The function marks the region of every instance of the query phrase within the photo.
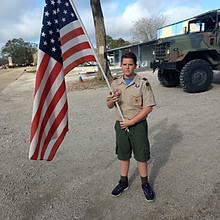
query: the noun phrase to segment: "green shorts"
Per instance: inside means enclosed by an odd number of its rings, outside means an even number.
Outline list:
[[[118,159],[121,160],[128,160],[130,159],[132,155],[132,150],[134,154],[134,157],[137,161],[144,162],[148,161],[150,158],[150,146],[148,138],[148,127],[146,119],[130,127],[129,128],[129,132],[125,131],[126,130],[121,129],[120,122],[116,121],[115,125],[116,135],[116,154],[118,155]]]

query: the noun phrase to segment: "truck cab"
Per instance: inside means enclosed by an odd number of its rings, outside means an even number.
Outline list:
[[[153,58],[151,63],[151,67],[154,71],[158,68],[158,79],[163,86],[170,87],[181,85],[184,91],[189,92],[201,92],[207,90],[212,82],[213,78],[213,70],[220,70],[220,10],[215,10],[197,16],[188,20],[187,24],[181,34],[158,39],[154,45],[153,54]]]

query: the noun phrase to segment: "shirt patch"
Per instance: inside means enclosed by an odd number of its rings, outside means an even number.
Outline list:
[[[134,101],[136,103],[138,103],[139,99],[140,98],[135,98]]]
[[[145,81],[146,81],[146,85],[148,90],[151,90],[151,86],[147,79],[145,78],[142,79]]]
[[[147,80],[146,85],[148,90],[151,90],[151,86],[149,82]]]
[[[136,85],[135,83],[135,87],[138,88],[141,86],[137,84]]]

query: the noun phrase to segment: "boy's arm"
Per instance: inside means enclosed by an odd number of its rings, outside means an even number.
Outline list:
[[[107,107],[111,109],[112,108],[115,106],[115,101],[116,103],[119,99],[119,95],[112,94],[112,92],[110,92],[110,95],[107,100]]]
[[[125,117],[125,120],[120,122],[121,127],[122,129],[126,129],[131,126],[145,118],[146,118],[146,117],[153,109],[153,107],[152,106],[148,106],[148,107],[141,108],[143,109],[136,115],[131,119],[126,119]]]

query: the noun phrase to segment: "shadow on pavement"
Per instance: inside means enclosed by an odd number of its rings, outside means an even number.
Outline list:
[[[157,134],[153,137],[154,141],[153,145],[151,147],[151,151],[152,159],[153,159],[150,163],[152,168],[151,169],[149,177],[150,183],[153,185],[159,173],[161,168],[165,166],[169,159],[172,149],[181,141],[182,137],[182,132],[178,129],[178,125],[177,124],[173,124],[170,126],[168,125],[168,121],[169,120],[165,119],[164,120],[150,128],[150,133],[157,132]]]
[[[180,130],[178,129],[178,125],[174,124],[173,123],[170,127],[168,124],[167,119],[164,119],[164,120],[150,128],[149,134],[157,132],[157,134],[153,137],[154,141],[153,145],[151,145],[151,154],[152,160],[150,160],[149,164],[151,164],[151,169],[149,175],[149,179],[152,186],[154,185],[154,182],[158,175],[162,167],[165,166],[169,159],[170,154],[175,145],[180,142],[182,138],[182,134]],[[129,176],[129,183],[131,186],[134,181],[139,175],[139,172],[137,167]],[[105,169],[109,168],[112,164],[119,160],[116,157],[110,161],[106,164]]]

